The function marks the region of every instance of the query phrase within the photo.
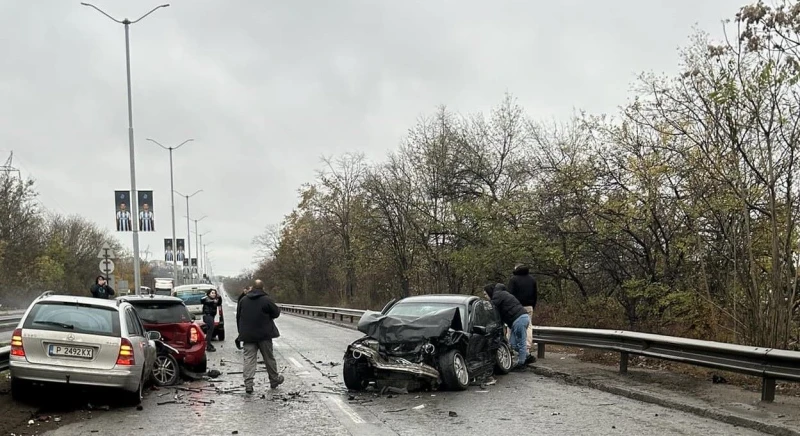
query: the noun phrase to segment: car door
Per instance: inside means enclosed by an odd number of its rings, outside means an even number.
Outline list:
[[[157,352],[156,346],[154,341],[149,339],[146,329],[143,322],[139,316],[135,309],[131,308],[131,315],[138,331],[141,332],[141,336],[143,344],[143,349],[146,372],[148,376],[154,365]]]
[[[476,331],[475,327],[485,328],[488,321],[483,303],[492,304],[484,300],[475,300],[470,305],[468,321],[468,328],[465,330],[470,334],[467,355],[468,366],[471,372],[478,370],[486,364],[487,359],[486,355],[488,347],[487,345],[488,339],[486,335]]]
[[[148,367],[146,347],[148,342],[144,336],[144,329],[139,322],[137,322],[134,311],[131,307],[127,307],[124,311],[124,318],[128,333],[127,338],[131,343],[134,350],[134,358],[137,363],[141,362],[143,369]]]

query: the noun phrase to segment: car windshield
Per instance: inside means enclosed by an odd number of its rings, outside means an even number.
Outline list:
[[[131,302],[137,312],[143,323],[150,324],[169,324],[176,323],[191,322],[192,318],[184,305],[176,302]]]
[[[409,302],[407,303],[399,303],[394,305],[387,313],[388,315],[398,316],[419,317],[442,310],[450,308],[458,307],[458,304],[448,303],[412,302]]]
[[[202,304],[201,300],[205,295],[205,293],[177,293],[177,297],[183,300],[186,305],[198,305]]]
[[[114,308],[62,302],[41,302],[34,305],[24,323],[23,328],[30,329],[80,333],[107,336],[117,337],[121,335],[118,311]]]

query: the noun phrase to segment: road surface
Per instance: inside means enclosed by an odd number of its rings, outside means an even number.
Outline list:
[[[276,390],[270,390],[265,372],[257,373],[256,393],[248,396],[244,393],[241,375],[228,373],[241,371],[241,352],[234,347],[234,305],[229,300],[226,306],[229,323],[226,343],[217,345],[218,352],[211,354],[211,367],[223,371],[223,376],[216,382],[202,381],[188,383],[182,386],[196,391],[166,389],[148,392],[142,410],[120,409],[94,413],[92,419],[64,426],[46,434],[55,436],[113,434],[125,428],[125,434],[138,435],[186,434],[201,435],[288,435],[309,434],[342,435],[476,435],[493,434],[501,427],[504,434],[579,435],[639,434],[672,435],[758,435],[762,434],[703,418],[585,388],[567,385],[529,373],[515,373],[499,377],[496,384],[485,388],[473,387],[464,392],[413,393],[389,397],[368,393],[353,395],[346,392],[341,381],[341,360],[347,344],[361,335],[356,331],[285,314],[277,320],[282,337],[275,342],[276,357],[287,382]]]

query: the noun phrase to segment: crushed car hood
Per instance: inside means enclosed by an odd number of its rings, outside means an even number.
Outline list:
[[[451,328],[455,330],[462,330],[460,313],[458,306],[434,312],[420,317],[397,316],[387,315],[373,311],[368,311],[363,314],[358,323],[358,330],[381,343],[400,343],[417,342],[440,337]]]

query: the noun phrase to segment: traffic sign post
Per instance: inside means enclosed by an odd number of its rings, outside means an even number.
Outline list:
[[[105,276],[108,282],[109,276],[115,271],[115,266],[113,260],[116,256],[112,248],[108,242],[105,242],[98,254],[98,258],[102,259],[99,265],[99,269]]]

